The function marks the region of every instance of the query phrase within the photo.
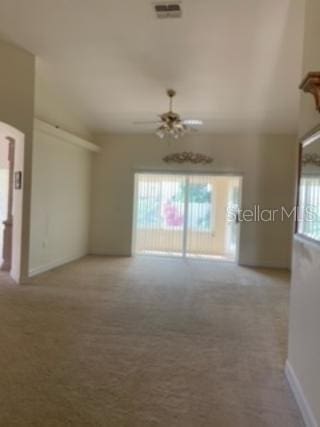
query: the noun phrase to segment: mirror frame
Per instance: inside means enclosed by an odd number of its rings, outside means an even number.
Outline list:
[[[317,240],[304,234],[299,232],[299,220],[300,198],[300,186],[302,175],[302,167],[303,149],[308,146],[315,142],[320,142],[320,125],[318,125],[308,132],[300,139],[299,148],[298,162],[297,181],[296,202],[296,206],[297,212],[295,222],[295,236],[306,240],[315,244],[320,245],[320,240]]]

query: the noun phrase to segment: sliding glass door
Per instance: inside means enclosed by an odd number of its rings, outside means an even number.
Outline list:
[[[215,230],[215,213],[216,215],[215,203],[214,184],[212,181],[212,177],[204,176],[198,176],[195,175],[187,177],[187,186],[188,190],[187,197],[188,202],[186,211],[188,219],[185,236],[186,240],[185,252],[195,256],[204,255],[212,255],[214,247],[213,239]]]
[[[182,256],[184,226],[185,214],[185,176],[173,175],[140,174],[136,176],[136,198],[135,202],[136,208],[135,252],[140,253],[162,253]]]
[[[158,174],[143,174],[136,174],[135,181],[135,210],[134,233],[134,252],[139,254],[156,254],[199,257],[214,257],[234,259],[237,251],[237,227],[235,223],[228,220],[227,212],[231,205],[239,204],[240,186],[240,178],[198,175]]]

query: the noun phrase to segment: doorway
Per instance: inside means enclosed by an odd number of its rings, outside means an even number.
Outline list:
[[[0,245],[1,243],[0,269],[4,271],[11,271],[12,255],[12,242],[13,220],[13,184],[14,162],[14,141],[9,137],[0,142],[1,146],[0,151],[1,156],[0,163],[0,211],[1,229]]]
[[[133,253],[138,254],[146,254],[214,259],[236,261],[238,255],[239,225],[236,220],[237,215],[235,214],[240,207],[241,189],[241,176],[176,174],[136,173],[135,178],[133,244]]]
[[[27,276],[26,272],[28,240],[24,238],[26,234],[23,224],[24,220],[23,214],[24,188],[24,162],[25,158],[24,153],[24,135],[17,129],[5,123],[0,121],[0,154],[1,158],[0,165],[3,170],[1,173],[1,217],[2,222],[1,227],[2,236],[1,259],[0,269],[8,272],[15,281],[19,283]]]
[[[8,210],[9,181],[9,141],[5,139],[0,141],[0,269],[3,263],[4,236],[5,228],[5,221],[7,220]]]

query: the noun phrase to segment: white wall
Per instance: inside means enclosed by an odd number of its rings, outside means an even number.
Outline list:
[[[8,169],[8,145],[9,143],[7,139],[1,137],[0,142],[0,169]]]
[[[50,76],[52,72],[49,65],[42,59],[38,58],[36,60],[35,100],[35,116],[39,119],[52,124],[53,125],[86,139],[91,139],[91,133],[88,125],[84,123],[89,119],[86,117],[80,117],[75,113],[71,99],[74,99],[74,93],[69,96],[67,90],[70,88],[64,88],[56,83],[54,85],[55,78],[51,79],[43,75],[43,69],[45,70],[46,74]]]
[[[306,241],[296,238],[294,243],[293,258],[292,281],[290,303],[289,346],[288,364],[289,368],[289,375],[292,374],[299,386],[293,387],[296,393],[298,388],[302,389],[298,399],[305,400],[309,408],[305,409],[306,404],[302,409],[310,414],[309,417],[317,420],[315,426],[320,424],[320,336],[319,332],[320,320],[320,245],[314,245]],[[310,423],[312,427],[315,425]]]
[[[190,134],[180,141],[173,142],[170,146],[153,135],[140,134],[142,135],[116,135],[100,136],[98,140],[102,148],[101,154],[95,157],[93,172],[93,200],[91,246],[91,252],[97,254],[120,255],[130,255],[131,249],[133,203],[133,177],[136,170],[173,170],[161,160],[168,152],[187,151],[194,151],[213,156],[215,160],[211,167],[176,166],[175,169],[183,171],[196,170],[215,173],[230,173],[243,174],[243,208],[251,208],[256,203],[260,203],[262,207],[270,207],[279,208],[283,203],[288,209],[293,207],[294,193],[294,180],[295,136],[247,135],[237,136]],[[284,223],[262,224],[248,223],[242,224],[240,242],[240,264],[258,266],[288,267],[290,264],[292,225],[291,220]]]
[[[29,268],[31,276],[88,254],[88,243],[90,212],[91,171],[92,150],[93,146],[66,133],[55,129],[41,122],[36,121],[34,136],[32,186],[30,264]]]
[[[0,130],[4,129],[6,136],[13,136],[16,140],[16,146],[15,157],[16,167],[23,172],[23,190],[16,191],[14,195],[14,209],[18,209],[20,205],[23,210],[23,217],[16,217],[13,234],[14,242],[14,264],[15,270],[13,273],[16,280],[24,279],[27,275],[28,269],[29,243],[30,199],[32,156],[32,141],[34,106],[34,73],[35,63],[34,56],[25,51],[5,42],[0,41],[0,56],[1,60],[0,75],[0,121],[8,125],[8,127],[2,124]],[[10,126],[15,127],[19,132],[9,128]],[[19,247],[16,247],[15,240],[19,241]],[[15,265],[17,261],[20,265]]]
[[[293,250],[292,283],[290,309],[289,338],[289,349],[287,369],[288,374],[292,381],[293,386],[306,417],[307,425],[313,426],[320,425],[320,302],[320,245],[315,245],[307,241],[302,241],[296,238]],[[320,0],[307,0],[304,49],[304,68],[301,78],[309,71],[320,71],[320,52],[319,48],[320,32]],[[312,96],[308,94],[302,94],[300,129],[300,135],[304,134],[320,123],[320,115],[315,109],[315,103]]]

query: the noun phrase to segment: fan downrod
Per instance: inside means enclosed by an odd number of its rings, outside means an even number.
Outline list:
[[[168,89],[167,91],[167,95],[171,98],[172,98],[176,95],[176,91],[172,89]]]

